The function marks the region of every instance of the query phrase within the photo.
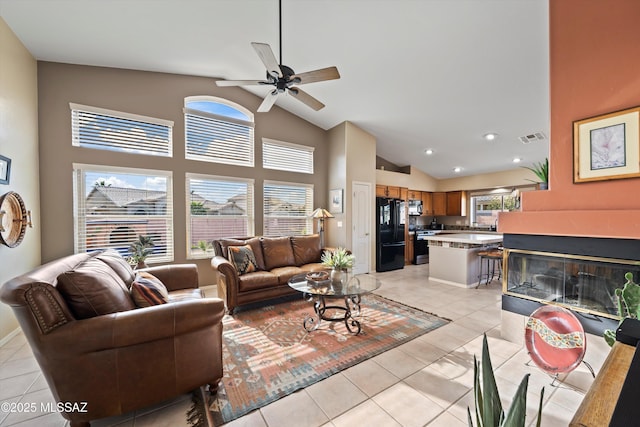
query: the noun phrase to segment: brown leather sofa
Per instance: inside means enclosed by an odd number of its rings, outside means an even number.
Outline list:
[[[215,256],[211,260],[212,267],[217,273],[218,296],[224,298],[231,314],[237,306],[297,293],[287,283],[290,278],[297,274],[325,269],[321,263],[322,249],[319,235],[313,235],[284,237],[247,237],[219,239],[213,242]],[[256,267],[253,271],[242,274],[234,263],[229,257],[229,247],[249,246],[255,258]]]
[[[71,421],[73,427],[88,426],[91,420],[127,413],[171,398],[208,384],[214,393],[222,376],[222,318],[224,314],[224,302],[217,298],[204,298],[198,286],[197,266],[189,264],[154,267],[145,270],[162,282],[168,290],[168,302],[144,308],[136,308],[128,292],[134,280],[138,281],[136,274],[116,252],[109,250],[68,256],[43,265],[32,271],[6,282],[0,289],[0,300],[11,306],[39,364],[55,399],[59,402],[78,403],[85,411],[62,412],[62,416]]]

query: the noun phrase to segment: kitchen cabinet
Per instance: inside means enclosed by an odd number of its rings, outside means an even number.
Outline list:
[[[446,215],[453,216],[466,216],[466,193],[462,191],[456,191],[452,192],[446,192]]]
[[[383,197],[394,198],[398,199],[401,198],[401,191],[400,187],[380,185],[376,185],[376,197]]]
[[[441,192],[432,192],[433,215],[436,216],[443,216],[447,215],[447,193]]]
[[[407,241],[406,239],[405,252],[405,263],[406,265],[411,264],[414,257],[414,239],[415,237],[413,232],[409,233]]]
[[[408,199],[411,200],[421,200],[422,198],[422,192],[420,191],[412,190],[408,190]]]
[[[408,195],[408,189],[406,188],[401,187],[400,189],[399,187],[400,194],[399,198],[404,200],[407,201]]]
[[[430,192],[422,192],[421,194],[421,198],[423,206],[423,211],[422,216],[429,215],[433,215],[433,194]]]

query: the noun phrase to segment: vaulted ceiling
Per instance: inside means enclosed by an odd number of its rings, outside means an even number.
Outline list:
[[[320,111],[313,110],[289,96],[279,97],[277,105],[327,130],[347,120],[377,137],[377,155],[400,166],[412,165],[434,177],[445,178],[506,170],[540,161],[549,154],[549,94],[548,1],[539,0],[282,0],[282,62],[299,72],[337,65],[341,79],[304,85],[302,89],[327,105]],[[209,76],[213,79],[265,79],[264,66],[249,43],[256,41],[270,44],[279,58],[278,0],[0,0],[0,15],[37,60]],[[262,98],[270,89],[261,86],[246,88]],[[482,137],[489,132],[499,135],[491,142]],[[515,157],[523,159],[519,165],[512,162]],[[433,149],[433,155],[425,155],[425,149]]]

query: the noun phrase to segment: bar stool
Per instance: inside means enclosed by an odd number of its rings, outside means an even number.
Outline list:
[[[478,288],[482,283],[483,278],[486,278],[485,287],[493,280],[496,275],[499,281],[501,278],[503,253],[501,249],[489,249],[491,250],[480,251],[477,253],[480,261],[480,272],[478,278]],[[487,272],[483,274],[483,267],[485,264],[485,260]]]

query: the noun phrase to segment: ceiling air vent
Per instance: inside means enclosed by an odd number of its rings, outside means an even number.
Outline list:
[[[519,140],[524,144],[528,144],[532,142],[541,141],[545,140],[546,139],[545,135],[541,132],[536,132],[534,133],[519,137]]]

